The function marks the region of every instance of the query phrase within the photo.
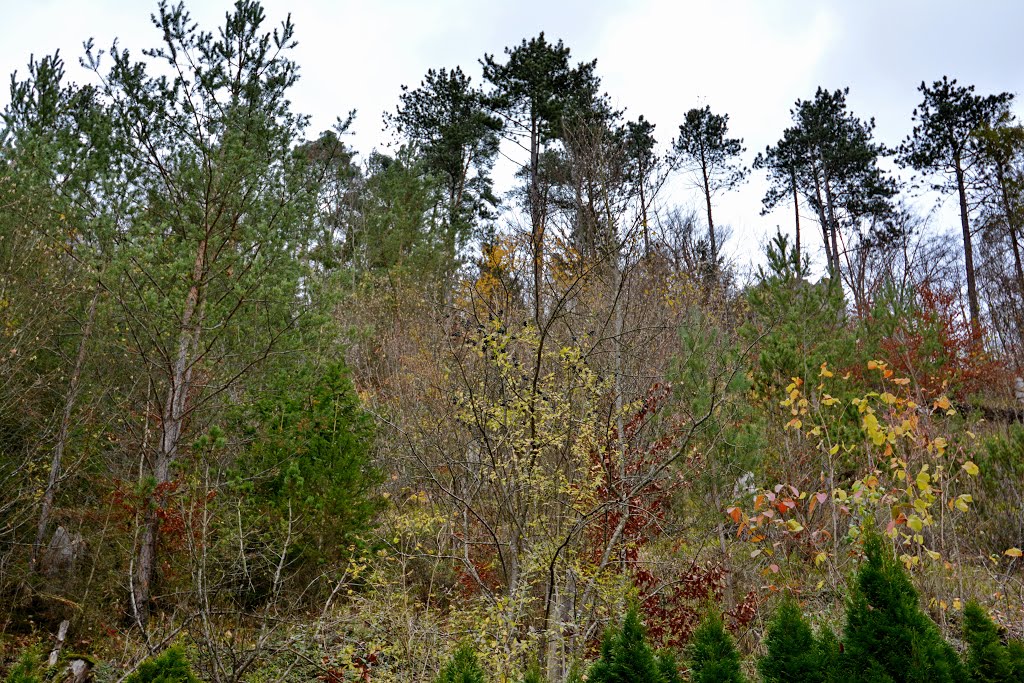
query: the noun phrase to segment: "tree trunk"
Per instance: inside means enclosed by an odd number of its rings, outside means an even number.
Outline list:
[[[801,240],[800,219],[797,182],[795,169],[790,169],[794,204],[795,224],[795,249],[798,271],[801,264]]]
[[[1020,250],[1017,238],[1017,229],[1010,197],[1010,192],[1006,182],[1005,171],[1002,164],[997,164],[996,171],[1003,208],[1006,218],[1008,232],[1014,257],[1015,273],[1017,281],[1018,293],[1024,293],[1024,269],[1021,258]]]
[[[178,455],[186,411],[186,400],[191,384],[192,368],[199,342],[202,318],[202,285],[206,264],[207,243],[205,239],[199,244],[192,274],[191,285],[186,298],[178,340],[178,348],[161,417],[162,431],[153,467],[154,493],[147,503],[132,594],[134,615],[140,628],[145,627],[149,614],[149,604],[152,594],[152,583],[155,573],[159,531],[158,509],[166,503],[164,485],[168,484],[171,465]]]
[[[822,232],[824,246],[826,254],[827,268],[830,274],[833,272],[833,263],[834,257],[831,246],[830,239],[829,222],[826,216],[825,207],[825,203],[822,197],[821,183],[815,168],[814,176],[816,204],[816,208]]]
[[[972,330],[975,334],[980,333],[980,308],[974,267],[972,241],[970,230],[964,175],[959,154],[955,154],[954,158],[957,187],[960,205],[961,223],[963,234],[965,263],[969,305]]]
[[[544,257],[543,251],[544,231],[544,226],[539,183],[540,124],[537,116],[534,112],[531,118],[530,161],[530,184],[529,191],[531,222],[531,244],[533,252],[534,308],[535,323],[540,327],[543,307],[542,302],[543,269]]]
[[[827,176],[825,178],[825,187],[828,219],[829,225],[829,233],[832,245],[832,261],[833,269],[832,274],[833,278],[836,282],[840,282],[840,266],[838,242],[838,232],[839,228],[835,213],[834,198],[831,189],[831,185]]]
[[[72,414],[79,391],[82,371],[85,361],[87,345],[91,336],[100,289],[97,285],[89,305],[70,379],[68,391],[66,395],[51,462],[51,466],[46,488],[41,503],[41,509],[31,555],[31,565],[34,570],[38,569],[41,549],[44,543],[56,493],[60,480],[63,458],[70,428]]]
[[[708,226],[711,251],[712,268],[717,271],[717,262],[718,250],[716,237],[712,215],[711,193],[710,189],[706,163],[703,159],[703,152],[702,155],[701,166],[702,174],[704,195],[705,195]]]
[[[639,186],[642,229],[642,233],[644,245],[644,256],[649,255],[651,248],[649,230],[646,198],[645,197],[645,173],[641,165]]]

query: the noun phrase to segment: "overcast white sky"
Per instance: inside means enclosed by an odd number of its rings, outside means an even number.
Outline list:
[[[662,146],[670,143],[686,110],[701,103],[729,115],[732,134],[745,138],[749,164],[756,152],[775,142],[789,122],[789,110],[796,98],[810,98],[818,85],[833,88],[850,86],[850,108],[863,118],[876,117],[878,139],[894,146],[910,131],[910,113],[918,101],[917,84],[947,75],[977,86],[980,92],[1024,92],[1024,3],[1014,0],[839,0],[818,2],[771,0],[704,1],[518,0],[510,3],[479,0],[381,0],[375,1],[265,0],[268,17],[274,25],[291,12],[300,43],[294,55],[303,76],[292,96],[296,109],[312,115],[314,131],[325,129],[350,109],[358,109],[353,144],[364,153],[387,143],[380,114],[395,107],[402,84],[416,85],[428,68],[461,66],[478,81],[477,59],[544,31],[550,39],[563,38],[578,60],[595,59],[606,90],[631,119],[640,114],[657,124],[656,134]],[[76,66],[83,39],[93,37],[101,48],[115,39],[133,51],[156,43],[160,37],[148,20],[157,3],[146,0],[3,0],[3,29],[0,44],[0,72],[24,71],[30,53],[39,56],[60,49],[73,79],[83,81],[89,77]],[[744,262],[757,255],[757,246],[778,225],[791,229],[791,210],[759,217],[764,182],[756,172],[750,183],[720,202],[715,223],[732,225],[735,234],[725,250]],[[231,4],[226,0],[194,0],[186,4],[203,27],[215,28]],[[677,182],[661,198],[661,205],[695,203],[687,184]],[[938,222],[952,224],[956,214],[944,209]],[[0,106],[9,98],[4,86]]]

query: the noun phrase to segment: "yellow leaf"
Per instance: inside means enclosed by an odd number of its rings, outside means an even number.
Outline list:
[[[1007,549],[1004,553],[1004,555],[1015,558],[1020,557],[1024,554],[1020,548],[1014,547]]]
[[[884,432],[881,428],[876,416],[868,412],[863,419],[863,427],[868,436],[876,446],[881,446],[886,440],[886,436]]]
[[[787,521],[786,525],[789,530],[795,533],[802,531],[804,527],[795,519],[791,519]]]
[[[826,561],[828,555],[824,552],[819,552],[816,556],[814,561],[816,566],[819,566]]]
[[[967,512],[969,503],[973,502],[973,497],[969,494],[962,494],[955,499],[954,504],[957,509],[963,512]]]
[[[923,528],[923,522],[917,515],[913,515],[908,518],[907,522],[907,526],[916,532],[921,532]]]
[[[935,408],[945,411],[951,410],[951,403],[949,399],[944,395],[935,400],[933,404]]]
[[[827,363],[823,362],[820,368],[820,376],[825,377],[833,377],[835,373],[833,373],[827,369]]]
[[[979,469],[977,465],[971,461],[967,461],[962,466],[969,476],[977,476],[979,473]]]

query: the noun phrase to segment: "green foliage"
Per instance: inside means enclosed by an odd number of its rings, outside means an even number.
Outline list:
[[[521,680],[521,683],[544,683],[544,680],[540,672],[539,667],[533,665],[526,673]]]
[[[5,683],[42,683],[45,670],[42,652],[39,646],[25,648],[5,679]]]
[[[487,680],[479,663],[473,647],[467,642],[458,647],[452,657],[439,672],[438,676],[434,679],[434,683],[483,683]]]
[[[507,63],[501,64],[491,55],[486,55],[482,61],[484,77],[494,88],[489,95],[490,103],[494,108],[507,113],[506,134],[525,133],[543,143],[558,138],[562,133],[561,127],[574,107],[589,100],[597,90],[596,60],[572,67],[569,48],[560,40],[555,43],[549,42],[542,31],[536,38],[524,39],[516,48],[506,48]]]
[[[365,530],[382,503],[373,490],[381,478],[368,462],[375,432],[371,416],[364,411],[344,364],[337,362],[323,367],[304,367],[292,372],[281,372],[265,397],[257,401],[252,418],[256,423],[252,443],[239,466],[241,479],[255,478],[253,498],[261,518],[279,524],[278,533],[294,519],[292,532],[302,554],[309,560],[338,560],[357,534]]]
[[[627,613],[620,629],[609,629],[602,642],[600,658],[590,669],[587,679],[588,683],[670,683],[679,679],[674,660],[670,655],[658,655],[650,648],[645,638],[645,632],[635,605]]]
[[[821,666],[822,680],[831,683],[840,683],[844,680],[842,664],[842,644],[834,632],[829,627],[822,627],[816,640]]]
[[[411,90],[404,86],[400,105],[394,115],[385,116],[389,123],[410,142],[418,146],[425,170],[438,179],[441,191],[439,201],[445,214],[443,221],[444,239],[452,260],[469,239],[476,221],[493,217],[491,209],[498,201],[493,194],[490,173],[498,148],[501,121],[484,110],[481,92],[471,85],[471,79],[457,66],[450,71],[444,69],[428,71],[419,88]]]
[[[758,395],[770,396],[777,387],[786,386],[792,378],[798,377],[809,383],[816,377],[823,362],[841,368],[853,364],[857,356],[857,342],[848,322],[845,299],[838,281],[825,279],[813,284],[806,279],[808,262],[800,257],[785,235],[778,232],[765,249],[769,268],[760,270],[757,282],[748,290],[747,299],[753,314],[751,322],[740,329],[747,342],[758,342],[759,353],[753,373],[754,388]]]
[[[888,151],[873,140],[874,120],[863,121],[847,109],[848,88],[829,91],[819,87],[812,100],[797,100],[791,114],[795,125],[785,131],[776,147],[768,149],[755,160],[754,166],[769,169],[772,186],[764,200],[765,208],[771,208],[798,191],[816,214],[821,227],[829,271],[833,280],[838,280],[840,269],[839,236],[844,228],[852,228],[866,216],[882,218],[891,212],[890,200],[897,192],[896,183],[878,167],[878,159]]]
[[[670,650],[664,650],[659,653],[657,663],[661,678],[662,683],[682,683],[682,678],[679,672],[679,666],[674,652]]]
[[[693,634],[688,649],[688,653],[691,683],[744,683],[746,680],[742,673],[740,665],[740,656],[730,635],[726,632],[722,617],[717,611],[710,610]]]
[[[982,533],[977,535],[979,542],[984,541],[986,550],[1000,554],[1008,547],[1024,547],[1024,536],[1021,532],[1024,527],[1024,491],[1019,484],[1024,478],[1024,426],[1011,424],[1005,436],[995,435],[985,439],[984,448],[977,451],[977,462],[980,472],[978,479],[981,495],[976,495],[978,515]]]
[[[1010,662],[1011,680],[1018,681],[1024,680],[1024,642],[1017,640],[1012,640],[1007,645],[1009,664]]]
[[[976,95],[974,85],[964,86],[958,85],[957,80],[945,76],[929,86],[923,81],[918,88],[923,100],[914,111],[913,118],[915,125],[911,135],[907,137],[900,149],[900,162],[917,170],[936,173],[955,173],[965,162],[970,146],[974,144],[973,134],[987,123],[994,123],[1002,113],[1007,112],[1015,96],[1007,92],[984,96]]]
[[[865,559],[858,571],[852,594],[848,602],[844,640],[846,671],[850,681],[906,683],[954,683],[964,680],[964,672],[956,653],[943,639],[937,627],[920,608],[917,593],[904,569],[878,534],[871,533],[865,539]]]
[[[365,192],[362,203],[362,222],[359,230],[350,230],[346,248],[353,268],[359,271],[402,272],[421,277],[428,277],[454,269],[456,243],[441,231],[434,230],[430,218],[436,191],[435,182],[426,172],[421,159],[417,158],[414,147],[405,146],[394,157],[376,152],[369,158]]]
[[[125,683],[199,683],[199,679],[193,674],[182,649],[177,646],[172,646],[164,651],[159,655],[144,662],[135,672],[126,679]]]
[[[820,639],[815,638],[795,599],[787,598],[782,603],[768,627],[765,643],[766,653],[758,662],[758,669],[765,683],[788,683],[794,681],[810,683],[822,683],[835,680],[835,656],[838,652],[837,642],[831,631],[825,631]]]
[[[973,600],[966,604],[963,614],[963,637],[968,646],[966,666],[971,683],[1007,683],[1020,679],[1014,676],[1010,650],[1001,643],[997,627],[982,607]]]

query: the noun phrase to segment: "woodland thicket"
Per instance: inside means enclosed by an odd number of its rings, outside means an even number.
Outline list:
[[[749,153],[726,113],[705,106],[679,113],[679,129],[662,133],[646,118],[616,109],[602,87],[598,62],[577,62],[568,46],[541,33],[467,65],[434,69],[401,92],[385,122],[395,145],[363,157],[351,145],[352,112],[322,134],[293,105],[295,26],[270,23],[258,2],[239,0],[220,27],[197,27],[183,7],[162,2],[154,15],[153,48],[137,54],[87,43],[81,69],[69,69],[61,55],[42,57],[14,76],[0,131],[0,672],[11,681],[44,681],[77,657],[97,681],[840,681],[981,681],[1020,680],[1024,623],[1024,429],[1020,428],[1024,331],[1024,134],[1009,93],[984,93],[944,76],[924,83],[900,144],[876,141],[870,112],[851,112],[847,90],[820,88],[792,106],[792,123],[769,148]],[[718,202],[755,173],[769,178],[764,210],[786,207],[793,220],[768,236],[756,270],[729,258],[729,228],[716,219]],[[916,212],[906,200],[928,185],[960,207],[955,225]],[[665,185],[692,181],[694,210],[667,203]],[[496,163],[516,168],[510,187],[496,185]]]

